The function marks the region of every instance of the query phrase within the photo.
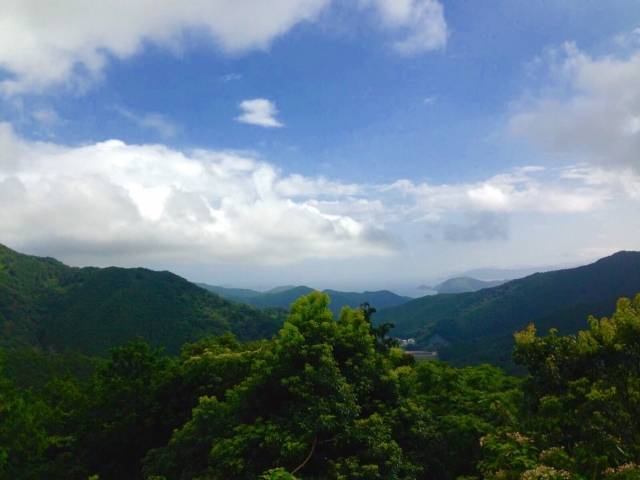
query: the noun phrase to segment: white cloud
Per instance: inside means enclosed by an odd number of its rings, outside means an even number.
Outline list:
[[[242,101],[239,105],[239,107],[244,113],[236,118],[237,121],[244,123],[270,128],[284,126],[274,117],[279,113],[274,103],[266,99],[253,99]]]
[[[149,42],[174,51],[184,48],[183,36],[186,31],[195,31],[227,54],[268,48],[271,42],[301,22],[316,20],[321,13],[333,0],[191,0],[179,2],[174,0],[102,0],[98,2],[67,0],[46,1],[38,0],[0,1],[0,70],[9,75],[0,82],[0,94],[13,95],[27,92],[39,93],[54,85],[70,86],[75,89],[85,89],[100,78],[104,68],[112,58],[124,59],[140,53]],[[442,5],[435,0],[362,0],[361,5],[372,6],[379,12],[383,27],[403,35],[394,45],[399,52],[409,55],[443,47],[446,43],[447,31]],[[220,78],[225,82],[238,78],[234,73]]]
[[[199,151],[185,154],[160,145],[128,145],[116,140],[75,148],[62,147],[46,143],[27,143],[18,138],[7,124],[1,124],[0,132],[0,237],[3,243],[34,248],[47,244],[51,250],[72,251],[122,260],[134,255],[140,261],[163,260],[235,262],[253,264],[285,264],[309,258],[336,258],[392,255],[397,247],[393,235],[364,215],[325,211],[319,203],[292,190],[291,185],[331,185],[325,179],[281,178],[275,168],[267,163],[225,152]],[[333,183],[337,196],[352,189]],[[295,201],[282,192],[296,193]]]
[[[70,0],[43,1],[39,0],[0,1],[0,67],[12,76],[0,84],[4,94],[41,90],[53,84],[78,83],[98,76],[110,57],[127,58],[141,51],[145,41],[180,49],[182,32],[187,29],[195,29],[209,36],[223,51],[236,52],[257,48],[266,48],[274,38],[285,33],[293,26],[303,21],[312,21],[331,0],[242,0],[192,0],[180,2],[173,0],[103,0],[99,2],[90,2]]]
[[[416,184],[407,180],[402,180],[381,188],[385,191],[394,192],[412,196],[415,203],[405,214],[417,221],[439,222],[448,214],[454,212],[481,213],[503,213],[532,212],[550,214],[588,212],[603,206],[608,201],[619,196],[623,193],[618,189],[622,176],[612,173],[608,181],[599,185],[589,184],[584,177],[569,174],[573,168],[548,171],[538,168],[526,167],[512,173],[497,175],[485,181],[472,184],[432,185],[426,183]],[[640,177],[635,180],[640,186]]]
[[[574,44],[566,44],[563,49],[563,58],[560,65],[552,65],[551,69],[555,74],[555,90],[563,93],[555,95],[543,95],[520,107],[510,120],[509,127],[512,133],[531,139],[533,143],[544,151],[579,159],[599,166],[640,171],[640,51],[634,52],[626,59],[618,59],[613,57],[593,58],[578,50]]]
[[[173,137],[177,134],[178,129],[174,124],[167,120],[165,116],[157,113],[150,113],[140,116],[135,114],[124,108],[115,108],[119,113],[132,121],[141,127],[147,129],[153,129],[159,132],[163,138],[168,138]]]
[[[15,134],[9,124],[0,124],[0,242],[25,251],[38,251],[80,263],[147,264],[151,262],[220,263],[282,265],[310,259],[370,258],[393,255],[402,249],[408,232],[425,223],[444,240],[469,242],[477,240],[500,241],[512,237],[509,230],[519,216],[530,214],[548,215],[564,219],[573,214],[606,214],[607,208],[632,210],[640,198],[640,177],[582,166],[546,170],[531,166],[474,183],[435,185],[400,180],[389,185],[347,184],[322,177],[311,178],[296,174],[284,176],[272,165],[237,153],[201,150],[185,153],[160,145],[131,145],[115,140],[71,148],[44,142],[26,142]]]
[[[404,39],[394,41],[394,48],[400,53],[406,55],[413,55],[444,47],[446,43],[448,33],[442,4],[435,0],[361,0],[361,5],[367,7],[372,6],[377,10],[383,25],[390,30],[402,32]]]

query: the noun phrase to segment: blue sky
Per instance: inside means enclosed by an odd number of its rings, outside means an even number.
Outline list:
[[[104,0],[98,7],[66,0],[0,3],[0,242],[26,253],[54,256],[74,265],[119,265],[169,269],[193,280],[248,287],[303,283],[320,288],[407,288],[454,272],[486,266],[544,265],[590,261],[619,250],[640,248],[639,210],[640,192],[640,4],[636,1],[514,1],[358,0],[348,3],[328,0],[158,1]]]

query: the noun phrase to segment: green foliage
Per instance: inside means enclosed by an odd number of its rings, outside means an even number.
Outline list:
[[[430,417],[401,395],[410,391],[413,376],[410,367],[394,367],[389,359],[376,352],[370,323],[366,321],[362,310],[343,309],[337,323],[328,309],[329,297],[316,291],[295,301],[291,308],[291,314],[277,338],[265,344],[256,352],[249,376],[227,392],[225,398],[203,397],[190,422],[176,432],[167,447],[151,452],[145,460],[145,473],[164,474],[169,478],[218,478],[253,479],[276,468],[311,479],[316,478],[415,478],[424,473],[424,468],[411,460],[419,454],[410,449],[424,448],[435,440]],[[411,425],[418,426],[411,441],[403,439],[411,430]]]
[[[27,349],[11,350],[3,352],[3,367],[5,376],[17,387],[23,389],[32,388],[36,391],[42,390],[48,382],[56,378],[72,378],[82,380],[88,380],[101,362],[98,358],[85,356],[77,352],[68,349],[61,353],[25,348]]]
[[[475,473],[477,464],[481,457],[480,439],[496,429],[515,424],[517,420],[517,406],[519,402],[520,394],[518,389],[519,381],[512,377],[507,377],[500,369],[486,365],[461,369],[454,368],[443,362],[420,362],[415,368],[417,375],[421,404],[437,418],[437,431],[440,439],[435,450],[429,452],[430,461],[437,462],[439,474],[433,478],[454,478]]]
[[[553,329],[547,337],[539,338],[533,325],[516,335],[515,361],[525,366],[529,373],[523,384],[522,420],[517,430],[500,430],[485,437],[486,458],[481,468],[493,475],[500,471],[509,471],[509,475],[498,478],[524,478],[536,471],[556,472],[548,478],[636,478],[640,475],[640,418],[640,294],[632,301],[624,298],[619,300],[613,317],[599,320],[590,317],[590,329],[575,336],[558,337]]]
[[[403,351],[386,343],[386,331],[370,323],[375,309],[367,304],[358,309],[344,308],[336,322],[327,295],[315,291],[297,300],[278,335],[269,340],[242,342],[230,333],[183,345],[179,356],[170,357],[138,339],[110,350],[108,359],[89,364],[78,354],[0,351],[20,385],[0,373],[0,479],[196,480],[233,479],[331,480],[364,479],[520,479],[640,479],[640,294],[633,301],[621,299],[612,318],[590,319],[590,330],[571,336],[559,336],[556,331],[540,339],[532,326],[515,335],[514,360],[530,373],[523,381],[506,375],[502,370],[488,365],[460,369],[439,361],[414,364]],[[30,383],[26,378],[40,367],[45,373]],[[26,372],[20,372],[19,362],[25,361]]]
[[[46,450],[63,440],[49,434],[54,422],[53,413],[48,405],[38,399],[32,399],[30,390],[19,390],[8,380],[0,375],[0,479],[36,479],[41,478],[42,472],[39,467],[44,463]]]

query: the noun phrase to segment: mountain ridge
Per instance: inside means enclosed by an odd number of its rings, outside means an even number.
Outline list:
[[[532,322],[573,306],[632,296],[640,291],[640,252],[622,251],[588,265],[574,268],[534,274],[523,278],[510,281],[499,286],[469,293],[443,294],[419,298],[405,304],[380,310],[376,322],[390,322],[396,325],[395,335],[415,338],[419,345],[425,346],[432,335],[438,334],[454,345],[441,348],[443,359],[451,360],[455,365],[459,355],[454,344],[468,343],[467,353],[470,347],[480,352],[488,348],[482,344],[483,339],[502,334],[508,335]],[[575,322],[579,320],[565,311],[565,318],[557,317],[558,322]],[[587,318],[582,316],[582,329],[587,326]],[[496,358],[494,353],[487,358]]]
[[[275,334],[283,323],[286,312],[282,309],[259,310],[244,304],[235,303],[200,288],[183,278],[170,272],[157,272],[142,268],[126,269],[120,268],[70,267],[52,258],[24,255],[0,244],[0,347],[11,349],[18,348],[50,348],[60,351],[70,347],[88,355],[105,355],[108,348],[120,345],[140,335],[153,346],[164,347],[169,354],[177,354],[183,344],[230,331],[243,340],[255,340]]]
[[[355,309],[367,301],[372,307],[379,309],[402,304],[413,299],[412,298],[398,295],[388,290],[357,292],[346,292],[328,289],[322,291],[330,296],[331,302],[328,308],[337,316],[345,305]],[[223,288],[200,283],[196,285],[215,292],[219,291],[222,296],[228,295],[227,299],[245,303],[252,306],[261,308],[270,307],[276,307],[287,308],[302,295],[307,295],[315,289],[307,286],[287,287],[280,287],[255,295],[242,297],[233,295],[230,288],[226,293]]]

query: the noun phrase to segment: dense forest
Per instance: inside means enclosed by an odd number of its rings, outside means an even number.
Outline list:
[[[414,358],[396,347],[387,335],[390,325],[372,325],[373,308],[343,309],[337,321],[329,309],[329,297],[316,291],[296,300],[278,334],[269,339],[241,342],[230,333],[185,344],[178,355],[168,355],[138,339],[109,350],[108,358],[90,359],[79,354],[15,349],[3,352],[0,382],[0,479],[98,479],[102,480],[325,479],[628,479],[640,477],[640,297],[619,300],[611,318],[591,319],[579,335],[559,336],[555,330],[540,338],[532,324],[515,335],[513,360],[528,372],[524,378],[508,377],[501,369],[487,365],[457,369],[442,361],[414,363]]]
[[[131,341],[141,334],[151,347],[163,347],[168,354],[178,355],[183,344],[193,342],[207,336],[215,336],[230,331],[242,341],[268,338],[280,329],[287,313],[287,309],[277,308],[259,309],[227,300],[192,283],[170,272],[157,272],[142,268],[78,268],[70,267],[52,258],[45,258],[21,254],[0,244],[0,348],[11,349],[29,347],[61,352],[69,348],[87,355],[106,356],[109,348]]]

